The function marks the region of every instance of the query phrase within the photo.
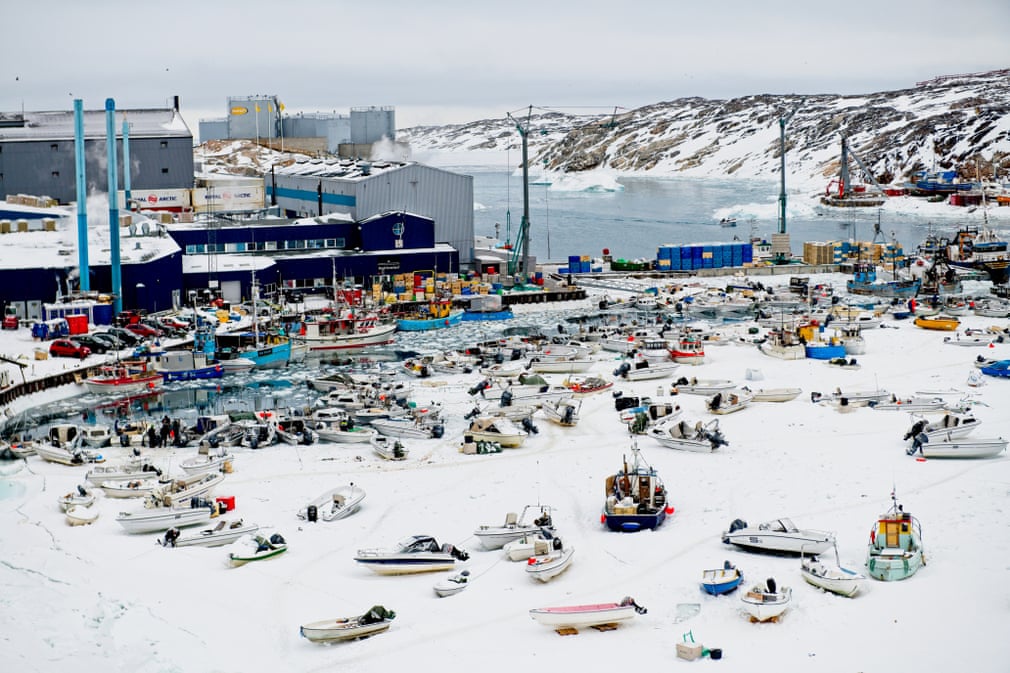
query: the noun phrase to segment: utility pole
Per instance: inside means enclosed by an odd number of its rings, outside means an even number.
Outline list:
[[[506,116],[513,121],[522,139],[523,185],[523,213],[520,228],[520,235],[522,239],[519,244],[519,248],[513,256],[509,271],[513,273],[520,271],[516,264],[521,255],[522,263],[522,273],[528,277],[531,276],[531,259],[529,250],[530,246],[529,239],[530,232],[529,211],[529,184],[528,151],[528,139],[529,125],[532,114],[532,105],[530,105],[525,127],[521,124],[508,112]]]
[[[774,263],[783,264],[788,262],[789,246],[786,223],[786,209],[787,205],[786,186],[786,160],[785,127],[801,106],[803,101],[799,102],[789,114],[779,119],[780,133],[780,185],[779,206],[778,247],[773,240]]]

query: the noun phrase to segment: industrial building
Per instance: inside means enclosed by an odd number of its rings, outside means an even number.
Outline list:
[[[383,139],[395,141],[395,108],[385,106],[352,107],[349,114],[328,113],[324,112],[284,114],[284,106],[275,95],[258,96],[228,97],[228,116],[221,119],[203,119],[199,121],[199,141],[244,139],[255,140],[278,149],[296,150],[316,154],[330,154],[348,157],[368,157],[373,144]]]
[[[278,168],[267,178],[266,191],[268,200],[289,217],[303,217],[333,214],[343,214],[358,222],[392,211],[401,211],[432,219],[435,225],[434,240],[439,243],[445,243],[459,251],[459,261],[466,267],[473,262],[474,233],[473,218],[473,177],[414,163],[384,162],[358,162],[334,159],[305,161]]]
[[[74,112],[66,111],[0,113],[0,196],[21,194],[44,195],[64,204],[76,201]],[[135,190],[163,190],[188,189],[193,186],[193,136],[179,112],[179,99],[175,97],[173,107],[165,109],[125,109],[114,112],[118,155],[122,156],[121,128],[125,119],[128,126],[131,165],[130,182]],[[107,191],[106,146],[106,111],[102,110],[84,110],[85,169],[89,191]],[[127,184],[120,165],[118,181],[120,186]]]

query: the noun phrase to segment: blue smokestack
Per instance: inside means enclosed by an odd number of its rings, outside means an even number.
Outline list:
[[[111,276],[114,314],[118,315],[122,310],[121,250],[120,252],[117,165],[117,159],[115,125],[115,100],[107,97],[105,106],[106,116],[108,179],[109,218],[110,234],[111,262]]]
[[[122,125],[123,149],[124,195],[125,193],[125,206],[128,211],[132,211],[131,198],[131,177],[129,143],[129,126],[128,122],[124,117]]]
[[[83,119],[83,99],[74,99],[76,181],[79,267],[79,287],[81,291],[90,291],[90,286],[88,238],[87,225],[85,155],[84,128]]]

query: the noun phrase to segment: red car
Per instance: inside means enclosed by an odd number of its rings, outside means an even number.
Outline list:
[[[158,337],[162,336],[163,332],[143,323],[136,323],[126,325],[125,329],[138,336],[145,338]]]
[[[91,350],[86,346],[81,345],[75,341],[68,339],[57,339],[52,342],[49,349],[50,355],[56,357],[75,357],[83,360],[91,354]]]

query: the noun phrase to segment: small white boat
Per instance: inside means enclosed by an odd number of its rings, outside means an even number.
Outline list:
[[[297,513],[298,518],[313,522],[318,520],[327,521],[342,519],[356,512],[359,508],[366,494],[364,490],[352,482],[347,485],[342,485],[321,494],[314,499]]]
[[[526,441],[527,433],[506,418],[482,416],[473,419],[469,427],[464,433],[464,437],[472,437],[472,441],[492,441],[497,442],[504,448],[518,448]]]
[[[637,605],[632,597],[626,597],[619,602],[538,608],[530,610],[530,615],[533,620],[556,629],[586,627],[607,624],[613,624],[633,618],[638,614],[644,614],[648,611],[642,606]]]
[[[131,480],[108,481],[100,483],[100,487],[108,498],[129,498],[142,497],[150,495],[159,487],[165,484],[155,477],[150,477]]]
[[[377,432],[369,427],[360,427],[347,420],[324,420],[318,419],[313,422],[313,427],[320,441],[339,443],[362,443],[369,442],[372,436]]]
[[[726,389],[728,390],[718,392],[710,398],[706,399],[706,407],[710,413],[721,415],[733,413],[741,410],[745,408],[749,405],[753,398],[749,391],[742,389]]]
[[[549,507],[542,505],[525,505],[520,515],[514,512],[507,513],[503,524],[499,526],[481,525],[473,534],[479,541],[482,547],[487,550],[501,549],[506,544],[529,533],[535,533],[544,528],[552,528],[553,525]],[[534,520],[530,518],[538,509],[540,513]]]
[[[434,584],[433,589],[439,597],[446,597],[461,593],[469,584],[470,570],[465,570],[439,581]]]
[[[802,389],[786,387],[751,390],[746,387],[742,389],[751,392],[753,402],[785,402],[793,400],[802,393]]]
[[[406,459],[409,454],[409,450],[397,439],[378,434],[373,434],[369,439],[375,453],[383,459],[397,461]]]
[[[671,386],[671,393],[678,394],[712,395],[732,388],[736,385],[730,380],[722,379],[702,379],[681,377]]]
[[[72,526],[77,526],[91,524],[99,517],[100,509],[94,506],[75,505],[68,508],[65,514],[68,524]]]
[[[947,441],[966,437],[981,425],[982,421],[976,418],[972,412],[968,411],[963,412],[945,411],[942,417],[933,421],[919,415],[916,421],[905,435],[904,440],[914,439],[923,432],[930,441]]]
[[[409,417],[400,417],[396,418],[379,418],[372,421],[369,426],[379,433],[388,437],[411,439],[424,439],[439,438],[443,435],[444,427],[438,423],[423,423]]]
[[[246,549],[229,552],[228,560],[231,567],[239,567],[248,563],[277,557],[287,551],[288,547],[286,542],[280,534],[276,533],[267,538],[259,534],[251,538],[247,536],[239,539],[235,546],[242,547],[244,541]]]
[[[183,505],[194,498],[202,497],[210,494],[226,477],[222,472],[206,472],[174,479],[156,488],[151,494],[151,498],[158,506],[169,507]]]
[[[675,416],[672,421],[664,421],[650,428],[647,434],[666,448],[681,450],[708,453],[716,450],[723,445],[728,445],[719,428],[718,419],[714,419],[707,423],[700,421],[693,424],[685,420],[677,420]]]
[[[228,473],[232,472],[232,463],[235,456],[223,448],[219,448],[205,455],[201,454],[191,458],[184,460],[179,463],[181,469],[189,475],[194,475],[217,470]]]
[[[834,534],[822,531],[798,529],[789,518],[781,518],[749,527],[746,522],[739,519],[733,520],[728,531],[722,534],[722,542],[750,551],[795,554],[819,554],[835,545]]]
[[[541,582],[547,582],[564,572],[571,564],[574,552],[573,548],[563,543],[560,537],[555,536],[545,529],[542,533],[543,539],[534,541],[534,554],[529,558],[525,568],[526,575]]]
[[[943,409],[947,401],[940,397],[931,397],[917,396],[902,398],[892,395],[890,399],[886,399],[882,401],[870,401],[868,405],[875,410],[892,410],[913,412],[936,411]]]
[[[300,632],[301,636],[313,642],[328,642],[352,640],[371,636],[388,630],[396,615],[393,611],[377,605],[361,616],[323,620],[309,623],[300,626]]]
[[[564,427],[574,427],[579,422],[579,412],[581,408],[581,400],[577,401],[570,398],[556,400],[548,400],[543,402],[541,409],[545,417],[550,421]]]
[[[807,583],[833,593],[848,597],[854,597],[866,582],[866,576],[842,566],[837,562],[832,564],[822,561],[817,555],[812,556],[803,556],[801,560],[801,574]],[[835,551],[837,557],[837,547]]]
[[[64,512],[75,506],[89,507],[94,503],[96,498],[93,490],[89,487],[85,485],[78,485],[75,490],[60,497],[58,501],[61,508]]]
[[[104,465],[95,465],[86,473],[85,478],[88,482],[97,485],[120,481],[132,481],[159,477],[162,473],[161,469],[145,460],[130,459],[126,461]]]
[[[512,562],[527,561],[530,557],[534,555],[535,546],[537,541],[546,539],[540,530],[525,533],[520,537],[505,544],[502,548],[507,558]]]
[[[449,570],[469,559],[469,553],[450,544],[439,544],[434,537],[426,535],[415,535],[403,539],[392,549],[360,549],[354,560],[381,575],[396,575]]]
[[[613,374],[629,381],[653,380],[672,376],[681,365],[672,361],[662,362],[654,362],[643,356],[635,356],[634,361],[622,363]]]
[[[175,547],[194,546],[215,547],[230,544],[245,535],[252,535],[258,531],[259,527],[256,523],[246,524],[240,519],[229,523],[224,520],[219,521],[217,525],[212,528],[208,528],[183,536],[178,529],[174,527],[167,530],[162,538],[157,541],[164,547]]]
[[[779,617],[787,610],[791,601],[791,587],[779,587],[773,578],[768,578],[763,585],[753,585],[741,598],[744,608],[749,614],[752,622],[778,621]]]
[[[189,526],[207,524],[211,518],[211,509],[207,507],[191,508],[175,508],[166,507],[146,509],[135,512],[120,512],[116,520],[124,529],[128,533],[134,534],[138,533],[161,532],[173,527],[180,528]]]
[[[1005,450],[1009,441],[1002,438],[956,438],[950,439],[943,437],[933,439],[925,435],[919,435],[913,439],[912,445],[907,450],[908,455],[914,455],[917,451],[925,458],[975,459],[995,457]]]

